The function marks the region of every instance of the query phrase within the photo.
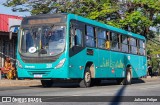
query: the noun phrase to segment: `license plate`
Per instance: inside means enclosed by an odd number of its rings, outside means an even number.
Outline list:
[[[34,78],[42,78],[42,74],[34,74]]]

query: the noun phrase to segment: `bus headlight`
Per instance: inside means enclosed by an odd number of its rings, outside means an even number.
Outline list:
[[[55,68],[56,69],[62,67],[66,59],[65,58],[61,60]]]
[[[17,63],[18,67],[22,68],[22,67],[21,63],[17,60],[16,65]]]

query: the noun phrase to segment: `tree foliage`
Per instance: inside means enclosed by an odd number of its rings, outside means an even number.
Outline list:
[[[18,11],[30,11],[32,15],[43,14],[49,13],[60,12],[64,13],[64,12],[77,14],[94,20],[97,20],[104,23],[120,28],[140,34],[141,34],[147,37],[154,37],[152,33],[153,33],[150,29],[150,27],[154,27],[158,25],[160,22],[160,0],[7,0],[7,1],[4,5],[12,7],[14,11],[20,10]]]
[[[31,12],[32,15],[52,13],[58,12],[63,13],[72,13],[89,18],[95,20],[114,26],[120,28],[136,33],[140,34],[148,38],[153,39],[152,41],[148,39],[147,46],[148,50],[147,53],[153,57],[156,57],[156,54],[160,53],[160,49],[159,44],[158,44],[153,41],[156,34],[153,30],[150,30],[151,27],[157,27],[157,30],[160,30],[160,0],[7,0],[5,4],[3,5],[14,8],[11,10],[16,11],[27,11]],[[154,60],[154,61],[159,62],[159,61]]]

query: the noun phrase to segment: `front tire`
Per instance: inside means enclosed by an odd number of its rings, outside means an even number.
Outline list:
[[[81,86],[79,87],[85,88],[90,87],[91,83],[91,75],[89,67],[88,66],[85,70],[84,74],[84,78],[80,81],[79,85]]]
[[[53,81],[51,80],[41,80],[41,83],[43,87],[51,87],[53,85]]]

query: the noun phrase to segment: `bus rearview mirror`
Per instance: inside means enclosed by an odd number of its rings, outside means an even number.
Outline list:
[[[18,33],[20,25],[13,25],[12,27],[11,25],[9,32],[10,30],[9,35],[9,40],[11,40],[13,35],[13,33]]]
[[[13,35],[12,31],[10,31],[9,36],[9,40],[13,39],[12,38],[12,33]]]

